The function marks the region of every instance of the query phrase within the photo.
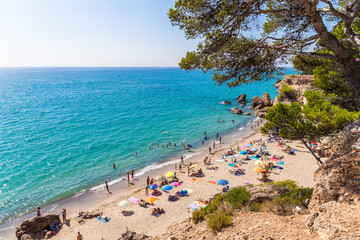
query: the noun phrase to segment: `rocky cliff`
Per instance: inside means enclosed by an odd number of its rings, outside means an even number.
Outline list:
[[[311,201],[309,206],[312,212],[307,224],[311,231],[317,233],[326,239],[360,239],[360,225],[359,221],[360,217],[360,118],[348,126],[341,132],[327,139],[327,143],[323,147],[327,159],[323,165],[315,172],[314,179],[316,183]]]

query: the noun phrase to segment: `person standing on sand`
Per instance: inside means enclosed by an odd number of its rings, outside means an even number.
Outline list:
[[[40,207],[38,207],[37,210],[37,216],[41,216],[40,209]]]
[[[177,170],[177,164],[175,162],[175,170]]]
[[[213,149],[215,149],[215,141],[213,141]]]
[[[180,164],[183,165],[184,165],[184,156],[181,156],[180,159],[181,160]]]
[[[108,185],[108,183],[109,182],[105,181],[105,187],[108,193],[109,192],[110,193]]]
[[[150,183],[150,185],[154,184],[154,180],[155,179],[151,178]]]
[[[63,222],[65,225],[66,221],[66,210],[64,207],[62,211]]]
[[[145,197],[149,196],[149,191],[147,186],[145,189]]]
[[[211,147],[209,147],[209,154],[211,154]]]
[[[83,237],[80,233],[79,231],[78,233],[77,240],[83,240]]]
[[[130,182],[130,175],[128,171],[127,173],[127,180],[129,184]]]
[[[219,138],[220,146],[222,142],[221,143],[222,140],[221,135]]]
[[[150,180],[149,175],[147,178],[147,188],[149,186]]]
[[[133,179],[134,178],[135,170],[133,170],[135,169],[131,170],[131,178]]]
[[[180,173],[182,171],[182,167],[180,163],[179,168]]]
[[[190,167],[188,167],[188,176],[190,176]]]

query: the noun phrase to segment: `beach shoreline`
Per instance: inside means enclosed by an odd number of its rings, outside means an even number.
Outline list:
[[[174,164],[180,162],[180,155],[186,155],[191,157],[185,157],[185,162],[199,163],[208,153],[207,146],[214,141],[218,144],[218,140],[213,137],[207,142],[203,146],[199,146],[190,152],[186,152],[171,157],[166,161],[149,165],[139,170],[140,174],[135,174],[133,185],[127,183],[126,176],[121,176],[117,179],[109,181],[109,187],[113,194],[109,194],[104,200],[102,193],[106,191],[103,183],[77,193],[73,195],[45,205],[41,207],[43,214],[59,214],[64,206],[67,209],[68,217],[76,217],[79,211],[84,211],[93,210],[100,206],[114,201],[130,192],[137,192],[146,185],[146,180],[147,176],[156,176],[161,175],[165,172],[174,170]],[[241,127],[230,130],[222,135],[222,140],[223,144],[221,149],[216,149],[215,153],[223,150],[234,144],[240,138],[247,138],[250,134],[254,134],[256,131],[251,130],[251,127],[259,118],[254,118]],[[33,217],[36,213],[35,210],[21,215],[15,218],[5,221],[0,226],[0,240],[11,239],[15,239],[15,228],[25,220]]]

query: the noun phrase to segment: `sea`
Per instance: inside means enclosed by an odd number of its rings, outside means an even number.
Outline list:
[[[231,114],[231,108],[237,107],[250,114],[250,102],[243,108],[235,101],[240,94],[246,93],[248,101],[256,95],[261,97],[264,92],[268,92],[273,100],[277,94],[274,85],[278,78],[267,81],[258,81],[231,89],[226,86],[217,86],[212,79],[212,74],[199,71],[186,71],[175,68],[99,68],[0,68],[0,223],[12,220],[23,214],[33,211],[39,206],[44,206],[79,193],[96,189],[107,180],[111,184],[122,180],[130,170],[134,169],[138,176],[144,174],[153,167],[166,164],[178,159],[181,154],[196,155],[205,132],[210,138],[203,146],[208,147],[215,138],[217,132],[222,136],[240,130],[256,118],[252,116]],[[295,74],[294,68],[284,68],[284,74]],[[192,145],[191,152],[182,149],[182,145]],[[232,105],[223,105],[224,100],[231,101]],[[116,165],[115,171],[112,164]]]

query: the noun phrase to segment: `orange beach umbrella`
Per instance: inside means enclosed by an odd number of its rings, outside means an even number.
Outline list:
[[[159,199],[157,197],[149,196],[143,200],[149,203],[150,204],[152,204],[157,200]]]

